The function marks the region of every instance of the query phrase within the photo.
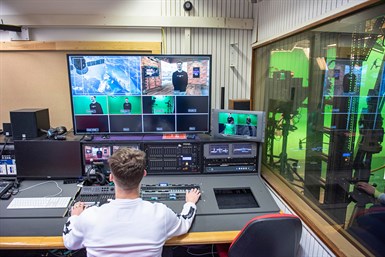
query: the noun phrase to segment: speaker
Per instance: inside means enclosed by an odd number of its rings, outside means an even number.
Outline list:
[[[50,127],[49,112],[47,108],[42,109],[23,109],[12,111],[10,113],[10,118],[12,126],[12,133],[13,139],[30,139],[42,136]]]
[[[3,123],[3,134],[7,137],[13,136],[12,135],[12,128],[11,123]]]
[[[230,99],[229,102],[229,109],[238,110],[251,110],[250,105],[250,100],[246,99]]]

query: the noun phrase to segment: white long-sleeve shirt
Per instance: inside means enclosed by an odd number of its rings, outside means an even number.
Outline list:
[[[163,246],[166,240],[171,237],[187,233],[190,228],[196,213],[196,205],[190,202],[184,204],[182,212],[178,215],[165,205],[161,203],[152,203],[138,198],[133,200],[127,199],[117,199],[110,202],[99,207],[91,207],[86,209],[78,216],[70,216],[64,227],[63,234],[64,245],[68,249],[73,250],[82,248],[86,248],[88,257],[98,256],[109,257],[134,256],[137,257],[152,257],[161,256]]]

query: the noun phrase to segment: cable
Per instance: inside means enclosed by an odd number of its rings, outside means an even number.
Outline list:
[[[56,181],[44,181],[46,182],[42,182],[28,187],[23,189],[19,189],[18,192],[22,192],[33,188],[44,184],[51,183],[55,183],[57,188],[59,188],[60,191],[58,193],[50,195],[44,196],[45,197],[54,197],[62,193],[63,189],[60,187]]]
[[[185,246],[181,246],[187,249],[186,251],[189,255],[194,256],[201,256],[210,255],[214,257],[216,253],[218,252],[214,251],[214,244],[212,244],[210,245],[211,251],[202,253],[195,253],[191,252],[192,247]],[[206,250],[208,249],[204,249],[202,250]]]
[[[10,138],[6,138],[6,139],[1,150],[0,155],[0,159],[2,159],[2,157],[3,151],[4,151],[9,139]]]

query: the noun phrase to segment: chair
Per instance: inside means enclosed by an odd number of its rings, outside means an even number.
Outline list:
[[[230,245],[222,244],[216,246],[219,257],[254,257],[258,256],[269,257],[293,257],[297,255],[302,232],[302,225],[301,221],[297,216],[289,214],[269,214],[256,217],[250,220],[239,233]]]

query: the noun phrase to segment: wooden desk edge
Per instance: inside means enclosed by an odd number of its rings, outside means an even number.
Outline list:
[[[0,250],[10,249],[17,250],[47,249],[65,249],[62,237],[60,236],[32,237],[0,237]],[[206,244],[229,243],[236,237],[239,231],[219,231],[215,232],[193,232],[183,235],[171,238],[172,239],[167,240],[166,245],[189,245]]]

